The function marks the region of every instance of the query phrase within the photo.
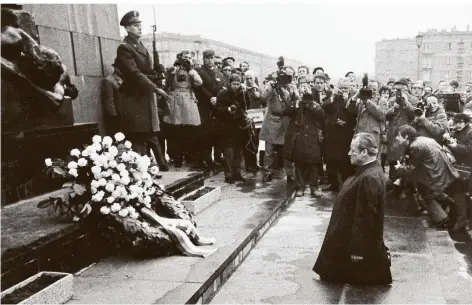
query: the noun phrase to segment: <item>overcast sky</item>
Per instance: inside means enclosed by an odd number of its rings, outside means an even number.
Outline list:
[[[338,1],[290,4],[279,1],[275,4],[260,2],[256,4],[243,3],[237,4],[232,3],[214,4],[205,3],[187,4],[154,4],[158,31],[186,34],[195,34],[259,52],[276,56],[281,55],[302,61],[311,67],[322,66],[333,78],[343,75],[349,71],[374,73],[375,42],[386,39],[413,37],[420,31],[425,31],[429,28],[452,28],[455,24],[458,30],[465,30],[468,23],[472,26],[472,1],[415,1],[393,0],[391,1],[358,1],[344,2]],[[150,33],[150,27],[154,22],[152,4],[118,3],[119,19],[128,11],[135,9],[139,11],[142,17],[144,31]]]

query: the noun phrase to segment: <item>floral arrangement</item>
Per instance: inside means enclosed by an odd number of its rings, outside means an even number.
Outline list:
[[[112,229],[113,233],[120,232],[120,239],[124,238],[133,245],[158,246],[168,251],[174,243],[168,231],[150,217],[150,213],[162,214],[173,219],[184,219],[192,226],[196,226],[190,213],[181,203],[165,192],[156,179],[159,170],[157,166],[151,164],[151,159],[147,156],[143,156],[133,151],[131,142],[127,141],[123,133],[116,133],[113,138],[108,136],[102,137],[98,135],[94,136],[91,145],[86,145],[83,150],[77,149],[71,150],[67,161],[60,159],[46,159],[45,163],[47,167],[46,173],[54,178],[64,178],[63,191],[60,195],[52,196],[38,204],[38,208],[48,208],[51,214],[59,212],[59,216],[64,216],[79,222],[91,215],[100,218],[98,222]]]

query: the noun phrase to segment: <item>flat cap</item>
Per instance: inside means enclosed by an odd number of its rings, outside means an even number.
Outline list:
[[[395,83],[395,79],[394,78],[390,78],[387,83],[387,85],[391,83]]]
[[[122,18],[120,22],[120,26],[127,26],[134,23],[140,23],[141,21],[139,17],[139,12],[134,10],[125,14]]]
[[[352,73],[353,74],[355,73],[352,71],[350,71],[346,73],[345,76],[346,77],[350,76],[348,75]]]
[[[331,79],[327,73],[325,73],[324,76],[326,80],[331,80]]]
[[[227,57],[223,59],[223,62],[227,61],[229,59],[233,61],[234,63],[235,61],[236,60],[232,57]]]
[[[212,50],[211,49],[203,51],[202,55],[204,56],[202,57],[208,57],[215,56],[215,52]]]
[[[401,84],[407,86],[408,86],[408,80],[404,78],[402,78],[396,81],[395,82],[394,84]]]

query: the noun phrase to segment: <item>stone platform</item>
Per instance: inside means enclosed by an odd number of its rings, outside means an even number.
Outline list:
[[[104,257],[115,254],[118,249],[104,245],[91,233],[90,228],[69,222],[61,221],[49,215],[46,210],[38,209],[37,205],[38,201],[63,191],[59,190],[3,207],[1,218],[2,223],[1,246],[2,262],[1,286],[3,290],[41,271],[75,272]],[[161,184],[176,197],[202,186],[206,174],[198,172],[180,171],[176,172],[162,172]]]
[[[233,185],[223,184],[224,176],[222,174],[205,179],[205,185],[221,186],[222,199],[209,207],[195,217],[199,229],[203,236],[216,238],[217,251],[206,259],[192,257],[176,256],[147,259],[138,259],[125,253],[107,258],[76,274],[74,281],[74,295],[69,304],[151,303],[166,304],[207,303],[242,262],[262,236],[269,228],[293,194],[294,186],[288,186],[284,180],[275,180],[269,184],[261,183],[261,176],[248,175],[248,182]]]

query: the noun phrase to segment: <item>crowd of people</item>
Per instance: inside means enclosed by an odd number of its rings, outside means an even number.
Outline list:
[[[420,213],[426,210],[437,227],[452,227],[456,232],[465,229],[467,224],[467,202],[470,198],[472,183],[469,172],[472,165],[472,82],[468,82],[460,92],[458,81],[441,81],[436,88],[406,78],[390,79],[384,83],[374,79],[360,81],[353,72],[348,72],[335,84],[330,84],[330,78],[321,66],[312,70],[303,65],[297,68],[284,65],[283,58],[279,59],[277,71],[260,81],[245,61],[236,66],[235,58],[220,56],[212,50],[204,50],[202,67],[194,67],[190,51],[180,51],[173,66],[154,71],[150,54],[139,40],[141,28],[138,12],[131,11],[120,22],[129,34],[118,48],[113,73],[103,83],[103,104],[106,133],[124,132],[133,144],[133,148],[144,155],[152,151],[161,170],[168,170],[166,153],[176,168],[186,163],[200,170],[210,170],[220,166],[224,168],[225,182],[230,184],[244,180],[242,163],[247,174],[263,170],[262,182],[270,182],[276,169],[283,166],[287,181],[297,185],[296,196],[303,196],[307,185],[313,197],[320,197],[323,192],[338,191],[343,182],[354,173],[355,168],[350,159],[352,153],[351,141],[356,134],[369,133],[375,141],[376,156],[390,180],[388,184],[393,196],[413,198],[415,208]],[[265,114],[259,131],[247,111],[252,109],[258,109]],[[265,142],[264,157],[258,161],[259,140]],[[327,187],[320,189],[320,182],[326,182]]]

